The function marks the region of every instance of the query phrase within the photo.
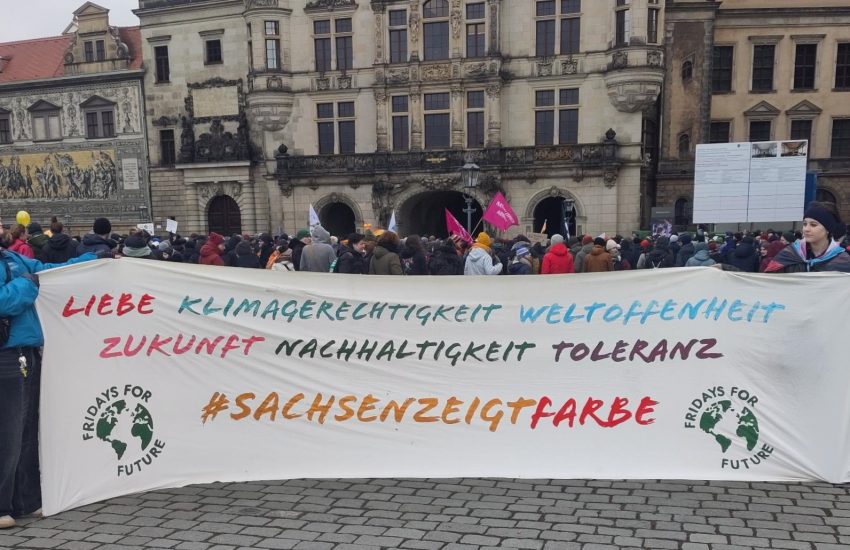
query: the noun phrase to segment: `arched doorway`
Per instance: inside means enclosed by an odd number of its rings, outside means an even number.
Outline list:
[[[684,230],[691,224],[692,208],[690,201],[686,198],[680,198],[675,202],[674,209],[674,224],[677,230]]]
[[[445,221],[445,209],[449,210],[462,226],[466,227],[467,221],[465,194],[457,191],[432,191],[413,196],[403,204],[400,213],[400,225],[405,235],[414,234],[425,236],[433,235],[439,238],[447,238],[448,234]],[[472,229],[477,226],[481,219],[483,211],[477,200],[473,200],[471,204],[474,211],[472,215]]]
[[[566,238],[576,235],[576,214],[573,201],[561,196],[548,197],[540,201],[534,208],[534,219],[533,226],[535,232],[545,232],[549,238],[555,234],[560,234]]]
[[[242,230],[241,223],[241,212],[239,206],[232,197],[225,195],[214,197],[208,206],[208,217],[209,231],[218,233],[224,235],[241,234]]]
[[[319,216],[322,225],[330,234],[344,240],[350,234],[355,232],[355,215],[352,209],[347,204],[340,202],[330,202],[320,209]]]

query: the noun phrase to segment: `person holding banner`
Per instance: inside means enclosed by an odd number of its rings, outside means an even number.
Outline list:
[[[40,391],[41,357],[40,349],[45,342],[34,304],[39,292],[38,272],[48,269],[96,259],[95,253],[86,253],[65,263],[47,264],[24,257],[16,253],[0,249],[0,257],[3,267],[0,271],[0,322],[0,417],[0,529],[15,527],[15,518],[40,512],[41,504],[38,439],[38,416]],[[0,223],[0,237],[4,234]]]
[[[837,241],[844,235],[846,228],[833,203],[813,202],[805,209],[802,230],[803,238],[785,247],[769,263],[765,269],[765,273],[787,273],[833,271],[850,272],[850,257]]]

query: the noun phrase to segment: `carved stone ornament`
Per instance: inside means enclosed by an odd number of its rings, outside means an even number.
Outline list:
[[[283,182],[279,182],[279,187],[283,196],[287,198],[291,197],[294,190],[294,185],[291,180],[287,180]]]
[[[500,97],[501,85],[497,83],[489,84],[486,88],[486,92],[488,96],[492,99],[496,99]]]
[[[155,126],[162,127],[176,125],[178,121],[177,117],[162,116],[158,118],[153,120],[152,123]]]
[[[537,62],[537,76],[552,76],[552,71],[553,63],[550,61],[546,61],[542,62]]]
[[[342,8],[350,8],[358,6],[356,0],[314,0],[307,2],[304,11],[331,11]]]
[[[199,200],[202,205],[206,205],[212,198],[226,195],[230,196],[238,202],[242,196],[242,185],[238,183],[217,183],[213,184],[207,184],[199,185],[197,190]]]
[[[578,61],[574,59],[569,59],[561,61],[561,73],[565,75],[570,75],[577,74],[578,70]]]
[[[617,180],[617,171],[609,170],[604,173],[603,177],[604,185],[608,188],[612,188],[616,184]]]
[[[385,90],[379,89],[374,89],[374,95],[377,105],[385,105],[387,100],[387,94]]]
[[[411,45],[414,52],[417,50],[419,40],[420,24],[420,17],[418,11],[418,6],[414,6],[410,13],[409,20],[409,25]]]
[[[655,67],[662,67],[662,53],[659,51],[651,51],[647,53],[647,65]]]
[[[427,176],[422,178],[421,185],[426,189],[434,191],[441,191],[453,189],[461,182],[458,176],[452,176],[434,175],[432,176]]]
[[[330,79],[325,77],[316,79],[316,89],[320,91],[329,90],[330,88]]]
[[[281,90],[283,86],[282,77],[274,76],[267,78],[267,89],[274,91]]]
[[[611,67],[614,69],[620,69],[628,67],[629,64],[628,59],[628,53],[624,51],[615,51],[612,56],[612,60]]]
[[[463,14],[461,8],[461,2],[458,0],[453,0],[452,5],[452,9],[450,15],[450,21],[452,30],[452,34],[455,40],[459,40],[461,35]]]
[[[421,68],[421,78],[423,81],[444,80],[449,80],[451,77],[451,66],[447,64],[440,64],[436,65],[427,65]]]
[[[279,8],[279,0],[246,0],[246,9],[263,8]]]
[[[634,113],[638,112],[654,104],[661,90],[661,82],[635,80],[635,81],[607,84],[609,100],[620,112]]]
[[[501,192],[504,194],[504,190],[502,187],[501,177],[496,174],[488,174],[481,178],[478,187],[479,191],[489,197],[493,197],[496,193]]]
[[[242,124],[236,137],[230,132],[224,131],[224,126],[220,120],[213,120],[208,133],[201,134],[195,143],[195,150],[194,161],[199,162],[208,162],[242,160],[248,160],[247,147],[247,127],[243,129]]]
[[[488,75],[488,68],[486,62],[479,62],[475,63],[469,64],[465,66],[467,76],[476,77],[482,77]]]
[[[534,149],[534,157],[535,161],[550,162],[565,161],[569,161],[573,160],[575,153],[573,146],[567,145],[558,145],[560,146],[540,147]]]
[[[404,68],[405,69],[391,69],[387,72],[386,81],[390,84],[399,84],[408,82],[410,78],[408,69]]]
[[[348,76],[340,76],[337,80],[337,87],[340,89],[350,89],[352,85],[352,77]]]
[[[548,193],[550,197],[555,198],[560,197],[562,194],[562,190],[555,186],[552,186],[548,191]]]

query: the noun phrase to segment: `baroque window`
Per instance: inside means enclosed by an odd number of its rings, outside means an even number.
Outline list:
[[[429,0],[423,4],[423,37],[424,61],[449,59],[449,4],[447,0]]]

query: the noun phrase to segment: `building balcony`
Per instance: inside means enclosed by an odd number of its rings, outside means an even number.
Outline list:
[[[401,152],[382,152],[358,154],[292,156],[285,152],[277,154],[277,173],[279,178],[326,176],[331,175],[353,175],[364,176],[402,172],[456,172],[470,159],[484,171],[497,169],[502,171],[514,169],[523,170],[530,168],[551,168],[564,165],[594,168],[618,164],[618,146],[613,136],[603,143],[530,147],[512,147],[475,150],[436,150]]]

